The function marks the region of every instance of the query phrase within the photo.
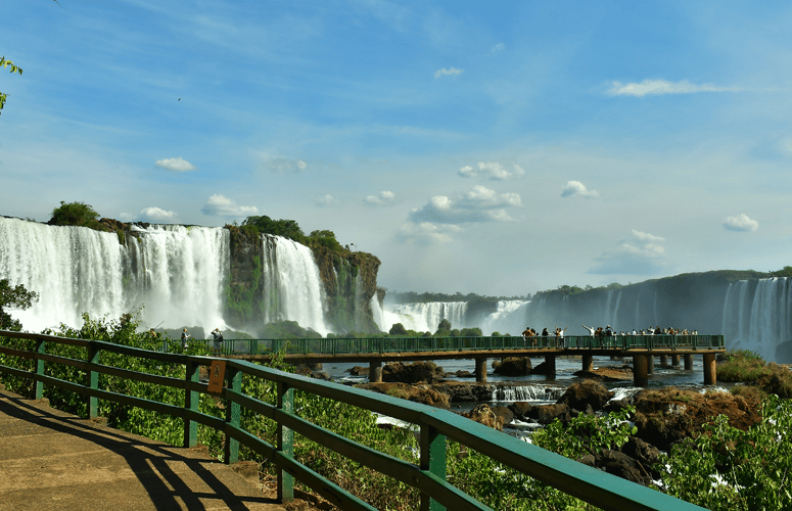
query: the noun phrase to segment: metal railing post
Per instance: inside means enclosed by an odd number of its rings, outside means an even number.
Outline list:
[[[184,423],[184,440],[183,445],[187,448],[197,446],[197,431],[198,423],[185,416]],[[185,391],[185,403],[184,408],[189,411],[198,412],[199,408],[199,392],[190,390],[188,387]],[[185,364],[186,371],[185,378],[185,382],[199,382],[200,372],[200,366],[188,359]]]
[[[98,416],[98,397],[88,395],[88,418],[90,419]],[[91,343],[89,347],[88,360],[89,364],[99,364],[99,358],[100,348],[95,343]],[[99,373],[89,368],[88,375],[88,386],[94,390],[98,390],[98,381]]]
[[[281,468],[277,468],[277,498],[280,503],[294,500],[294,477],[290,474]],[[277,438],[277,444],[276,449],[284,458],[293,459],[293,450],[294,432],[289,428],[285,427],[282,423],[278,423],[276,432]],[[277,408],[286,413],[293,413],[294,407],[294,390],[287,384],[279,381],[277,385],[278,391]]]
[[[445,480],[446,476],[446,436],[441,434],[434,428],[425,424],[421,426],[420,439],[420,466],[422,471],[427,471],[431,474],[441,479]],[[421,492],[421,511],[445,511],[446,508],[426,494]]]
[[[43,398],[43,382],[37,379],[34,384],[34,397],[37,401]],[[35,369],[36,375],[43,376],[44,374],[44,360],[40,359],[36,359],[35,364]],[[45,341],[41,339],[36,339],[36,353],[40,354],[44,354],[46,351]]]
[[[233,438],[226,432],[224,446],[224,463],[229,464],[238,462],[239,448],[239,441]],[[240,404],[229,399],[226,405],[226,411],[225,420],[229,427],[239,429],[241,416],[241,408]],[[228,387],[235,392],[242,393],[242,379],[243,373],[233,366],[227,366]]]

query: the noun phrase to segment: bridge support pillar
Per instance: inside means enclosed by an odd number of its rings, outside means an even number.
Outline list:
[[[583,354],[582,357],[582,370],[585,371],[593,371],[593,355],[589,354]]]
[[[476,382],[485,383],[487,380],[487,357],[476,357],[475,360],[475,372]]]
[[[674,367],[678,367],[680,364],[680,355],[673,355],[671,356],[672,366]]]
[[[684,357],[684,364],[685,370],[692,370],[693,368],[693,355],[691,354],[685,354]]]
[[[650,354],[646,356],[647,364],[647,374],[653,374],[654,372],[654,356]]]
[[[382,383],[382,361],[376,360],[378,361],[371,361],[369,369],[369,381],[372,383]]]
[[[703,355],[704,369],[704,385],[715,385],[717,380],[716,375],[716,355],[713,353],[708,353]]]
[[[660,365],[661,367],[665,367],[668,366],[668,355],[667,355],[663,354],[665,355],[660,355]]]
[[[648,386],[648,361],[652,359],[652,357],[648,355],[633,355],[634,386],[639,387],[644,387]]]
[[[545,355],[546,373],[546,378],[549,380],[556,380],[556,355]]]

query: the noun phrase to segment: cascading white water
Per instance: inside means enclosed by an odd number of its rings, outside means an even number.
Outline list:
[[[494,387],[490,401],[523,402],[555,402],[563,395],[566,390],[564,387],[553,387],[538,385],[523,385],[519,386],[500,386]]]
[[[429,302],[425,303],[413,303],[392,305],[386,303],[386,307],[383,313],[383,324],[379,327],[384,331],[389,331],[394,324],[400,323],[408,330],[413,330],[419,332],[435,332],[438,328],[439,323],[444,319],[449,321],[453,329],[470,327],[466,322],[467,302]]]
[[[225,327],[222,315],[222,294],[229,270],[229,236],[227,230],[216,228],[169,226],[152,226],[146,229],[134,228],[140,239],[130,236],[126,246],[121,244],[117,235],[80,227],[57,227],[14,219],[0,218],[0,276],[39,294],[40,300],[27,311],[11,311],[27,330],[37,331],[63,323],[78,328],[86,311],[92,317],[107,316],[116,320],[122,313],[133,312],[143,305],[142,320],[146,325],[173,328],[184,326]]]
[[[792,341],[792,318],[789,310],[792,305],[792,285],[788,278],[772,278],[755,281],[739,281],[731,283],[728,288],[724,299],[722,331],[729,342],[729,347],[735,349],[747,349],[760,355],[766,360],[777,360],[788,356],[778,353],[779,346]]]
[[[39,301],[26,311],[10,311],[15,318],[20,320],[26,330],[38,331],[64,323],[74,327],[82,324],[81,316],[84,311],[99,316],[107,314],[115,318],[127,311],[123,291],[123,275],[127,263],[126,252],[115,233],[104,233],[81,227],[55,227],[16,219],[0,218],[0,278],[8,278],[12,285],[23,284],[26,289],[38,293]]]
[[[144,304],[143,317],[145,323],[173,328],[185,325],[225,329],[223,314],[223,289],[230,269],[229,232],[225,229],[200,227],[166,226],[153,226],[140,231],[141,239],[139,247],[144,267],[143,279],[137,281],[139,302]]]
[[[486,317],[483,322],[481,328],[484,334],[489,335],[493,332],[498,332],[503,335],[508,334],[520,336],[525,327],[525,308],[531,301],[519,300],[499,300],[497,304],[497,310]]]
[[[325,320],[325,301],[323,285],[312,251],[307,247],[284,237],[267,235],[263,235],[264,255],[263,268],[265,279],[264,299],[266,312],[265,322],[281,321],[286,320],[295,321],[304,328],[310,328],[324,336],[330,332]]]

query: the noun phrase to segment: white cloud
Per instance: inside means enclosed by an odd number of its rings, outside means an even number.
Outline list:
[[[443,76],[457,76],[464,72],[464,70],[452,67],[447,69],[445,68],[440,69],[435,72],[435,78],[439,78]]]
[[[751,219],[744,213],[734,217],[727,217],[723,223],[724,228],[728,230],[741,232],[754,231],[758,230],[759,224],[756,220]]]
[[[485,177],[491,180],[505,180],[514,179],[522,176],[526,173],[518,164],[510,164],[506,166],[496,162],[478,162],[477,168],[470,166],[465,166],[459,169],[458,174],[462,177],[470,178],[481,177]]]
[[[599,196],[599,192],[592,190],[588,190],[585,185],[578,181],[568,181],[566,185],[562,189],[561,197],[580,196],[588,198],[593,198]]]
[[[168,158],[159,160],[155,162],[155,165],[161,168],[175,172],[186,172],[191,171],[197,169],[191,163],[185,160],[181,157],[176,158]]]
[[[665,249],[660,243],[665,242],[664,238],[632,229],[630,236],[619,241],[615,249],[606,251],[600,256],[594,259],[599,263],[587,273],[609,275],[613,274],[628,275],[650,275],[660,273],[667,265]]]
[[[258,208],[254,206],[238,206],[234,201],[219,194],[215,194],[210,197],[207,203],[203,206],[202,211],[205,215],[215,216],[238,217],[258,214]]]
[[[410,243],[414,243],[420,245],[428,245],[440,243],[446,243],[453,240],[452,235],[461,232],[461,227],[454,225],[440,225],[429,222],[423,222],[419,223],[407,222],[401,228],[397,234],[397,238]]]
[[[505,49],[505,45],[503,43],[499,43],[497,44],[491,48],[491,54],[499,53]]]
[[[304,170],[307,168],[307,164],[304,160],[298,159],[290,159],[279,157],[271,158],[264,162],[264,165],[268,170],[276,172],[291,172],[296,173]]]
[[[470,191],[455,199],[440,195],[432,197],[428,203],[422,207],[411,211],[408,219],[417,224],[428,222],[436,224],[456,224],[478,222],[508,222],[513,220],[505,209],[511,207],[521,207],[521,199],[518,193],[509,193],[499,194],[488,188],[478,185]]]
[[[141,210],[140,214],[142,220],[148,222],[163,222],[174,223],[178,222],[178,214],[172,211],[164,210],[158,207],[149,207]]]
[[[340,202],[330,194],[326,194],[314,199],[317,205],[325,207],[334,205]]]
[[[395,194],[390,191],[382,191],[377,195],[370,195],[365,198],[365,202],[372,205],[388,205],[393,203],[395,199]]]
[[[617,81],[612,82],[612,87],[606,93],[613,96],[618,95],[627,95],[638,96],[668,94],[685,94],[703,92],[739,92],[745,89],[722,87],[718,87],[710,85],[698,85],[692,84],[685,80],[675,83],[662,80],[651,80],[647,79],[639,83],[631,83],[623,84]]]

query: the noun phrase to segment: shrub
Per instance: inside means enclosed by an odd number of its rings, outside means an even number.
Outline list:
[[[98,221],[99,215],[91,206],[81,202],[66,203],[61,201],[61,206],[54,209],[52,213],[52,217],[49,223],[50,225],[67,226],[77,226],[88,227],[96,229],[99,225]]]

